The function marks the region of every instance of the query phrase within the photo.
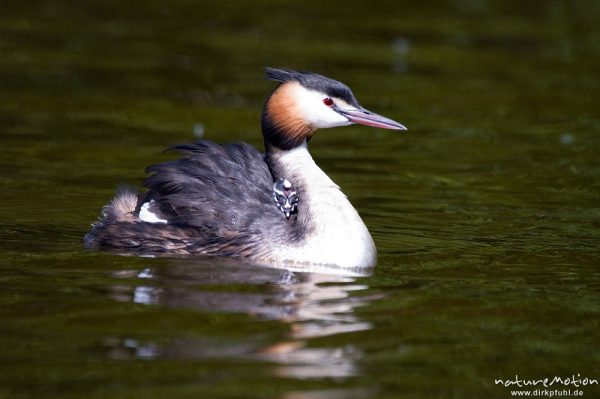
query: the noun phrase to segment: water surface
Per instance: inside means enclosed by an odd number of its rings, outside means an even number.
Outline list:
[[[600,4],[596,1],[536,1],[330,2],[239,1],[221,5],[199,1],[126,3],[107,0],[86,5],[63,1],[3,2],[0,6],[0,187],[0,397],[13,398],[205,398],[437,398],[510,397],[509,389],[493,384],[495,378],[538,378],[578,375],[599,379],[600,243],[600,73]],[[162,152],[169,144],[193,140],[195,131],[216,142],[247,141],[260,148],[259,119],[262,102],[274,84],[263,80],[262,68],[267,65],[317,71],[348,83],[363,106],[408,125],[409,132],[398,133],[355,126],[318,132],[310,148],[319,165],[343,188],[368,225],[379,250],[379,264],[372,273],[345,275],[327,269],[287,270],[215,259],[145,258],[90,252],[83,248],[81,239],[119,183],[139,185],[146,165],[173,157]],[[598,386],[581,388],[587,398],[600,395]]]

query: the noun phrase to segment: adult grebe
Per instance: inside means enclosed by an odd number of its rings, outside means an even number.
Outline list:
[[[266,68],[266,77],[281,83],[266,100],[261,121],[266,153],[262,154],[246,143],[219,145],[206,140],[170,147],[185,153],[179,160],[152,165],[145,170],[150,174],[142,184],[148,191],[139,194],[129,189],[121,190],[111,202],[103,208],[101,217],[84,239],[88,248],[123,250],[144,253],[198,254],[240,257],[269,262],[294,262],[337,265],[343,267],[368,267],[376,264],[376,248],[366,226],[341,190],[315,163],[306,146],[316,129],[350,125],[355,123],[388,129],[405,130],[403,125],[362,108],[348,87],[340,82],[314,73]]]

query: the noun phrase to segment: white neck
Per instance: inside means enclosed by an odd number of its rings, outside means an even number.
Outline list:
[[[271,154],[272,160],[277,166],[279,177],[284,177],[292,182],[299,194],[298,218],[297,222],[306,228],[305,239],[295,245],[291,244],[276,254],[276,258],[308,263],[332,264],[344,267],[363,267],[374,266],[376,262],[376,251],[374,243],[366,227],[357,212],[340,189],[315,163],[308,151],[306,141],[303,144],[289,151],[274,150]]]

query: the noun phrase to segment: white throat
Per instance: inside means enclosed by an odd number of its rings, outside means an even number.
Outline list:
[[[376,262],[376,247],[366,227],[357,212],[340,189],[316,164],[308,151],[306,141],[303,144],[289,151],[275,151],[272,155],[274,160],[281,169],[282,177],[289,179],[299,192],[298,222],[303,223],[307,230],[305,239],[295,245],[289,245],[276,254],[276,258],[302,262],[338,265],[344,267],[365,267],[374,266]]]

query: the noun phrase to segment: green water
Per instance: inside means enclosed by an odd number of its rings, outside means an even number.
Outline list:
[[[502,398],[510,397],[510,389],[495,384],[495,379],[581,376],[600,379],[600,33],[599,1],[337,1],[125,2],[107,0],[95,2],[39,1],[0,3],[0,398]],[[318,132],[310,148],[319,165],[343,188],[368,225],[379,250],[379,264],[371,276],[338,276],[322,270],[286,271],[214,259],[152,259],[88,252],[81,239],[119,183],[140,184],[145,166],[171,157],[160,152],[170,144],[193,140],[194,126],[203,125],[206,138],[221,142],[244,140],[261,147],[259,120],[261,105],[274,83],[263,81],[262,68],[267,65],[317,71],[348,83],[363,106],[404,123],[410,130],[400,133],[355,126]],[[586,397],[599,397],[599,386],[580,387]]]

